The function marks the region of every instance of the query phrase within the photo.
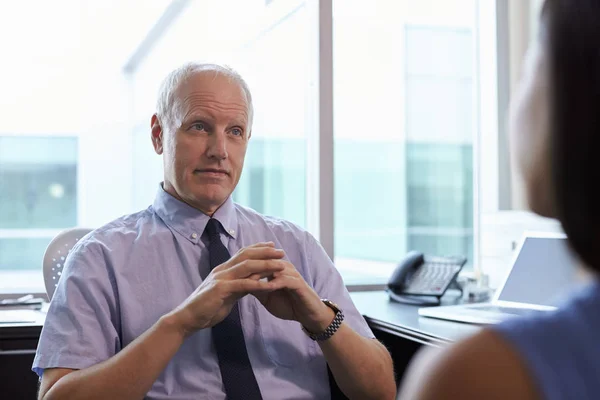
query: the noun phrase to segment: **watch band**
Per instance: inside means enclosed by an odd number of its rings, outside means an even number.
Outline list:
[[[319,333],[314,333],[307,330],[306,328],[302,327],[302,329],[312,340],[319,341],[323,341],[329,339],[338,330],[342,323],[344,319],[344,315],[341,309],[334,303],[327,299],[321,299],[321,301],[335,312],[335,316],[333,320],[327,328],[323,332]]]

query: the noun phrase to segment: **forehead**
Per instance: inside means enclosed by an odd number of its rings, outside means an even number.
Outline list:
[[[183,119],[187,118],[194,114],[205,113],[215,118],[230,118],[243,119],[247,122],[249,114],[249,103],[245,92],[239,83],[234,79],[221,73],[213,71],[203,71],[195,73],[182,82],[175,92],[175,105],[179,110]]]

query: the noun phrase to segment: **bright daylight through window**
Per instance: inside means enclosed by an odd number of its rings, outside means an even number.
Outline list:
[[[477,17],[475,0],[393,1],[356,1],[339,0],[334,2],[334,116],[335,142],[335,259],[337,267],[345,273],[347,283],[385,282],[395,264],[411,249],[431,254],[467,256],[471,268],[474,254],[473,214],[473,143],[475,134],[476,50],[475,36]]]
[[[314,231],[312,196],[319,196],[318,189],[308,187],[319,131],[319,23],[316,1],[287,0],[105,1],[60,0],[40,6],[40,12],[31,15],[25,2],[10,2],[10,13],[0,11],[0,35],[15,38],[4,52],[12,62],[2,64],[0,103],[4,116],[0,123],[0,292],[44,292],[40,265],[46,245],[61,230],[75,226],[94,228],[150,205],[162,178],[162,161],[152,148],[149,129],[159,84],[167,73],[186,61],[215,61],[231,65],[247,80],[254,99],[255,119],[242,178],[234,194],[235,201],[269,215],[283,218]],[[333,9],[333,43],[333,80],[334,172],[334,259],[347,284],[385,283],[393,267],[409,249],[442,255],[467,255],[470,266],[474,253],[473,139],[476,125],[476,0],[386,1],[334,0]],[[34,35],[18,24],[25,19],[40,26],[44,36]]]

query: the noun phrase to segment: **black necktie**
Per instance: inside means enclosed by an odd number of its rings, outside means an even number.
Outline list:
[[[260,391],[249,359],[242,329],[238,304],[236,301],[230,313],[223,321],[212,327],[212,335],[218,357],[222,379],[228,400],[258,400],[262,399]],[[230,254],[221,241],[219,232],[220,222],[212,218],[208,222],[205,230],[208,236],[209,242],[208,246],[210,265],[211,270],[230,259]]]

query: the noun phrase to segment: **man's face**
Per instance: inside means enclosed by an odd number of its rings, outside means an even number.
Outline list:
[[[227,199],[236,187],[241,175],[249,137],[249,108],[245,93],[238,83],[226,76],[210,71],[202,71],[194,74],[182,83],[175,93],[176,99],[173,112],[173,120],[168,127],[160,124],[155,115],[152,120],[152,133],[155,150],[159,154],[163,154],[164,162],[164,189],[171,194],[207,214],[212,215]]]

